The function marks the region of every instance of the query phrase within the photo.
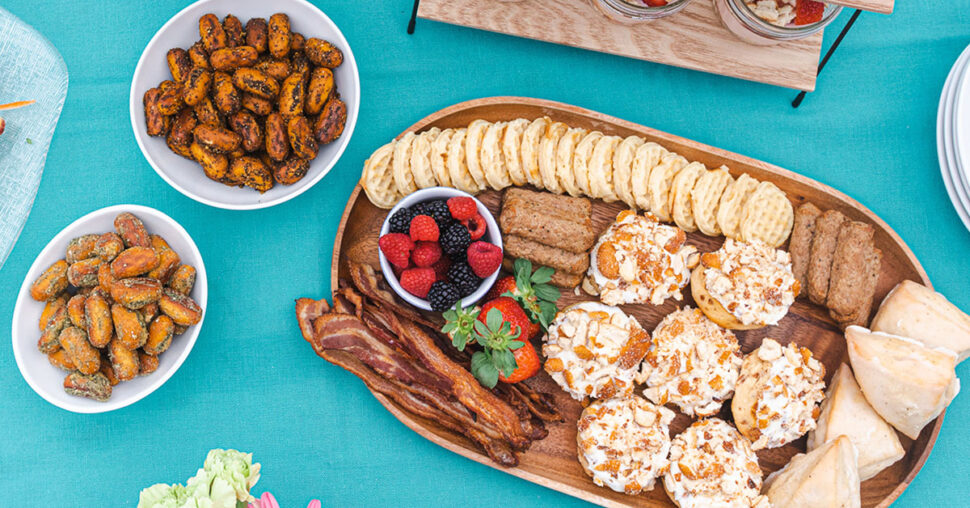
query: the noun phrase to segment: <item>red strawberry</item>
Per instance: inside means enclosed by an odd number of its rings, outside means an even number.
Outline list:
[[[487,242],[481,241],[475,241],[467,248],[467,261],[476,275],[482,278],[486,278],[496,271],[501,266],[503,255],[502,249],[497,246]]]
[[[521,332],[515,340],[527,341],[537,334],[539,330],[539,326],[531,321],[517,301],[509,297],[500,297],[489,301],[481,307],[482,309],[478,317],[479,321],[487,324],[487,315],[492,308],[497,309],[501,312],[503,320],[510,323],[512,336],[516,334],[517,330],[521,330]]]
[[[469,231],[471,240],[477,240],[483,237],[487,229],[487,225],[484,219],[481,215],[476,213],[473,217],[460,221]]]
[[[452,216],[455,220],[462,221],[471,218],[478,213],[477,205],[474,199],[469,197],[459,196],[447,199],[447,205]]]
[[[820,21],[823,16],[825,8],[825,4],[814,0],[797,0],[796,5],[796,16],[793,23],[798,26],[811,24]]]
[[[431,286],[437,280],[433,268],[411,268],[403,271],[399,280],[401,287],[410,293],[421,298],[426,298]]]
[[[507,292],[511,292],[513,294],[518,295],[519,293],[516,280],[514,276],[506,276],[506,277],[499,279],[486,295],[485,298],[486,301],[497,298]]]
[[[643,2],[647,5],[651,7],[658,7],[667,5],[667,0],[643,0]]]
[[[513,354],[516,361],[516,367],[512,374],[506,377],[500,370],[499,374],[499,380],[508,383],[516,383],[534,376],[539,370],[541,366],[541,361],[533,345],[529,342],[525,340],[525,344],[520,348],[513,350]]]
[[[436,280],[440,281],[447,280],[447,272],[451,265],[451,260],[446,256],[442,256],[441,259],[432,266],[432,269],[434,269],[436,276]]]
[[[389,233],[379,238],[379,247],[390,263],[401,268],[408,268],[410,260],[410,254],[414,247],[414,244],[408,236],[401,233]]]
[[[417,215],[410,223],[409,231],[411,240],[416,242],[421,241],[437,242],[439,237],[439,230],[437,224],[432,217],[425,215]]]
[[[412,254],[412,261],[419,267],[430,267],[439,261],[442,255],[442,250],[439,244],[435,242],[428,242],[423,241],[417,242]]]

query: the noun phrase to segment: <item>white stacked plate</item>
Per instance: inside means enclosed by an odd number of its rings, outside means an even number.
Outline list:
[[[968,73],[970,58],[970,46],[963,52],[953,66],[944,85],[938,110],[937,139],[938,155],[943,179],[950,198],[964,225],[970,230],[970,77]]]

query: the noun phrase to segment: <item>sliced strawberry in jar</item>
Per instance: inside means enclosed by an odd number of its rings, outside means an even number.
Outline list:
[[[812,24],[821,21],[825,8],[825,4],[814,0],[797,0],[796,5],[796,16],[793,23],[798,26]]]

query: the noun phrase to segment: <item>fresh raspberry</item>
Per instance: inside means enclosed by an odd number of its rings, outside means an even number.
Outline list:
[[[477,213],[473,216],[460,222],[468,229],[471,240],[477,240],[483,237],[487,229],[487,225],[484,218],[479,214]]]
[[[459,196],[457,197],[453,197],[447,200],[447,205],[451,214],[454,219],[461,221],[469,219],[478,214],[477,203],[470,197]]]
[[[401,268],[396,265],[392,264],[391,263],[391,268],[394,275],[398,280],[400,279],[401,275],[405,269],[406,268]]]
[[[439,237],[439,230],[437,224],[432,217],[425,215],[418,215],[411,221],[409,230],[411,240],[416,242],[421,241],[437,242]]]
[[[476,275],[485,279],[497,270],[501,265],[503,257],[502,249],[497,246],[487,242],[481,241],[475,241],[467,248],[467,261]]]
[[[435,272],[437,281],[445,281],[448,279],[447,275],[452,263],[451,259],[445,256],[442,256],[441,259],[432,266]]]
[[[407,235],[400,233],[389,233],[379,238],[379,247],[390,263],[401,268],[407,268],[410,263],[410,254],[414,247],[414,243]]]
[[[440,260],[442,254],[442,250],[439,244],[435,242],[428,242],[423,241],[417,242],[412,255],[412,261],[419,267],[430,267]]]
[[[436,277],[433,268],[411,268],[413,269],[404,270],[401,275],[399,280],[400,286],[410,293],[420,298],[426,298],[432,284],[436,282]]]
[[[821,20],[824,14],[825,4],[814,0],[797,0],[796,5],[796,15],[792,24],[799,26],[815,23]]]

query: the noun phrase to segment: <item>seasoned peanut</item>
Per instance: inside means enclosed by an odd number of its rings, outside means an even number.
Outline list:
[[[147,276],[155,279],[164,284],[168,281],[171,276],[178,267],[180,263],[180,257],[174,250],[168,249],[162,249],[157,251],[157,255],[159,262],[157,266],[149,272]]]
[[[147,340],[148,335],[146,327],[141,314],[118,304],[111,305],[112,320],[115,328],[115,339],[110,342],[118,341],[126,347],[130,349],[136,349],[144,345]]]
[[[197,125],[201,124],[217,126],[222,124],[222,119],[219,113],[210,98],[206,96],[200,103],[193,107],[193,111],[195,114],[197,121]]]
[[[46,301],[54,299],[67,288],[68,284],[67,274],[68,270],[68,265],[67,261],[62,259],[57,261],[45,270],[35,281],[31,287],[30,293],[32,298],[38,301]]]
[[[279,89],[279,85],[276,80],[264,73],[253,68],[245,67],[236,70],[233,74],[233,83],[238,89],[265,99],[273,99],[278,95]]]
[[[58,338],[63,329],[71,325],[66,304],[57,308],[48,321],[48,323],[38,341],[38,348],[43,354],[48,354],[54,351],[59,345]]]
[[[181,335],[185,333],[188,329],[188,325],[180,325],[176,324],[174,327],[174,334],[177,335]]]
[[[150,239],[142,221],[134,215],[128,212],[123,212],[116,217],[114,221],[114,226],[116,231],[122,239],[126,247],[140,246],[145,247],[150,246]]]
[[[283,60],[275,60],[268,58],[263,58],[258,61],[254,67],[256,69],[278,81],[284,80],[291,74],[289,61]]]
[[[242,97],[242,107],[250,111],[259,116],[267,116],[273,111],[273,105],[267,100],[245,92]]]
[[[177,114],[172,124],[168,136],[166,140],[167,144],[172,151],[186,158],[191,158],[191,154],[189,148],[192,141],[192,131],[198,123],[195,112],[190,108],[185,108]]]
[[[127,381],[132,379],[138,375],[139,369],[139,362],[138,355],[134,348],[129,348],[117,337],[112,340],[108,346],[108,352],[114,373],[119,381]]]
[[[111,273],[114,278],[121,279],[144,274],[154,269],[159,264],[159,260],[155,250],[150,247],[139,247],[135,246],[125,250],[118,255],[111,263]]]
[[[146,305],[139,309],[145,323],[150,325],[158,314],[159,310],[157,302],[153,302]]]
[[[328,41],[317,38],[309,38],[305,44],[304,51],[308,59],[316,65],[332,69],[340,66],[343,60],[343,55],[341,50]]]
[[[185,104],[192,106],[196,106],[206,98],[212,83],[212,73],[205,69],[198,67],[194,67],[190,72],[187,79],[183,84],[183,97]]]
[[[92,345],[99,348],[105,347],[111,340],[113,333],[113,319],[111,314],[110,305],[100,293],[96,292],[90,295],[84,302],[84,313],[88,338]]]
[[[296,157],[291,157],[283,163],[277,166],[273,175],[275,180],[280,184],[289,185],[296,183],[305,176],[309,169],[309,161]]]
[[[193,66],[192,62],[187,51],[180,48],[172,48],[167,53],[166,58],[172,77],[176,83],[180,83],[184,82]]]
[[[100,373],[105,376],[111,386],[116,386],[120,381],[115,373],[109,357],[105,351],[104,354],[102,354]]]
[[[142,277],[138,278],[132,278],[122,279],[115,282],[110,290],[111,298],[118,303],[130,309],[139,309],[145,305],[158,301],[161,296],[161,284],[155,279]]]
[[[176,292],[166,287],[159,303],[160,310],[166,315],[170,317],[175,324],[189,326],[197,324],[202,316],[202,309],[194,300],[187,296]]]
[[[286,56],[290,49],[291,41],[290,20],[286,14],[278,13],[270,17],[268,25],[268,48],[271,55],[275,58],[282,58]]]
[[[166,249],[172,249],[168,243],[162,236],[155,234],[151,234],[149,238],[151,248],[155,250],[156,253]]]
[[[201,145],[214,152],[221,153],[228,153],[238,149],[241,145],[242,140],[240,136],[234,132],[221,126],[203,125],[198,125],[193,131],[195,141]]]
[[[298,74],[304,76],[304,79],[308,79],[311,68],[311,63],[303,51],[298,51],[293,53],[290,59],[290,64],[291,74]]]
[[[311,72],[306,94],[305,109],[307,114],[314,115],[319,113],[330,98],[335,86],[334,76],[331,70],[323,67],[318,67]]]
[[[247,23],[245,27],[245,44],[254,48],[259,53],[263,53],[267,51],[268,45],[268,26],[265,18],[252,18]]]
[[[145,92],[143,99],[144,113],[146,120],[146,131],[149,136],[162,136],[167,132],[168,128],[169,119],[160,112],[158,106],[158,101],[162,91],[158,88],[152,88]]]
[[[216,107],[225,114],[230,115],[238,111],[241,106],[241,100],[239,92],[233,87],[231,76],[224,72],[217,72],[214,74],[213,93],[213,97]]]
[[[192,67],[197,67],[208,70],[211,70],[211,66],[208,58],[208,54],[201,41],[199,41],[192,45],[187,52],[192,64]]]
[[[64,349],[58,347],[54,352],[47,354],[50,364],[56,367],[68,371],[75,371],[75,366]]]
[[[65,259],[70,265],[78,261],[92,257],[96,255],[95,251],[98,235],[87,234],[79,237],[75,238],[70,241],[66,250]]]
[[[230,48],[243,45],[244,41],[244,32],[242,24],[238,17],[228,13],[223,20],[223,28],[227,38],[227,46]]]
[[[219,49],[212,52],[210,56],[210,63],[213,69],[220,71],[233,71],[239,68],[252,66],[257,62],[258,54],[255,48],[248,46],[241,46],[237,47]]]
[[[193,266],[184,264],[179,266],[168,282],[168,286],[173,290],[184,295],[188,295],[193,289],[196,278],[196,270]]]
[[[161,93],[156,104],[159,111],[166,116],[172,116],[178,113],[185,104],[182,97],[182,87],[173,81],[164,81],[159,87]]]
[[[151,355],[141,351],[138,351],[139,365],[139,374],[137,375],[144,376],[150,374],[156,371],[159,365],[159,360],[157,356]]]
[[[209,13],[201,17],[199,21],[199,29],[201,40],[206,51],[211,53],[215,50],[227,47],[227,35],[222,25],[214,14]]]
[[[115,278],[111,275],[110,263],[102,263],[98,269],[98,288],[109,293],[116,282]]]
[[[310,123],[305,116],[300,115],[290,118],[287,124],[287,133],[289,141],[295,156],[306,159],[312,159],[316,157],[318,151],[318,147],[312,131]]]
[[[289,117],[303,114],[304,108],[305,93],[303,76],[299,74],[293,74],[285,79],[281,85],[278,105],[280,114],[285,117]]]
[[[306,40],[302,34],[296,32],[292,32],[291,35],[290,51],[302,51],[304,48]]]
[[[72,372],[66,376],[63,385],[65,392],[71,395],[89,398],[95,400],[102,402],[109,400],[112,392],[111,386],[107,378],[102,373],[96,373],[92,375],[86,375],[76,372]]]
[[[58,308],[66,306],[68,299],[63,295],[51,300],[46,303],[41,315],[39,322],[39,328],[42,332],[50,322],[51,317],[55,314]]]
[[[105,262],[111,262],[124,248],[124,244],[121,238],[116,233],[108,232],[97,237],[95,244],[95,254]]]
[[[97,349],[90,344],[85,333],[82,329],[75,326],[68,326],[59,334],[59,343],[78,371],[84,374],[93,374],[99,370],[100,366],[100,355]]]
[[[221,181],[226,175],[228,171],[228,159],[225,155],[216,153],[208,149],[197,143],[193,142],[190,146],[192,157],[201,165],[206,176],[215,181]]]
[[[256,158],[248,156],[244,156],[235,159],[230,163],[229,175],[232,180],[239,182],[260,192],[264,192],[273,187],[273,178],[271,173],[262,161]]]
[[[241,111],[229,117],[229,123],[232,130],[238,134],[242,140],[242,148],[247,152],[251,152],[259,150],[262,146],[263,142],[262,132],[258,123],[254,116],[249,111]]]
[[[339,138],[343,131],[347,120],[347,112],[345,103],[339,97],[333,96],[326,104],[321,112],[317,117],[314,123],[313,131],[317,141],[321,144],[327,144]]]
[[[278,113],[272,113],[267,117],[265,125],[265,139],[266,151],[270,158],[276,161],[282,161],[286,159],[289,153],[289,141],[284,123],[283,117]]]
[[[103,261],[97,257],[87,259],[82,260],[70,265],[67,274],[67,278],[70,284],[78,288],[98,286],[98,270]]]
[[[158,355],[167,350],[171,343],[174,333],[174,324],[170,317],[166,315],[161,315],[153,320],[149,328],[148,338],[143,347],[144,351],[153,355]]]
[[[84,306],[86,298],[85,295],[78,294],[69,299],[67,306],[69,319],[73,325],[82,329],[86,328],[86,322],[84,310]]]

